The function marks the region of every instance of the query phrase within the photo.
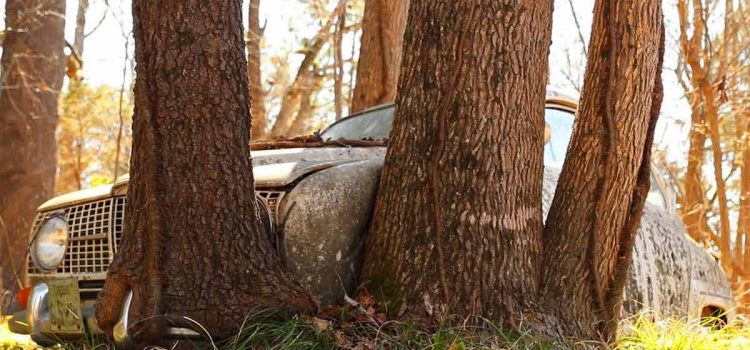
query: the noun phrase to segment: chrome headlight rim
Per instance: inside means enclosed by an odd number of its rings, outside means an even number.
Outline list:
[[[31,252],[31,256],[35,266],[41,271],[45,273],[50,273],[55,272],[65,259],[65,255],[67,251],[69,228],[67,221],[63,215],[53,215],[45,218],[40,225],[34,236]],[[51,243],[45,248],[53,248],[57,250],[52,254],[52,259],[47,258],[47,261],[41,257],[40,251],[43,243]],[[58,231],[60,225],[62,225],[62,230]],[[57,239],[57,243],[53,242]]]

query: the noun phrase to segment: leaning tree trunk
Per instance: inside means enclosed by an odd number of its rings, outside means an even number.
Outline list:
[[[362,280],[391,315],[435,321],[449,315],[481,315],[492,320],[514,321],[536,296],[540,267],[538,257],[541,248],[544,100],[551,29],[552,2],[526,1],[412,0],[404,46],[411,48],[404,54],[395,119],[370,232],[366,241]]]
[[[285,276],[279,257],[274,254],[259,216],[253,189],[254,184],[248,145],[251,125],[248,107],[248,82],[243,42],[241,2],[230,0],[214,1],[188,0],[178,3],[135,0],[133,6],[136,69],[133,150],[124,232],[122,246],[110,268],[105,286],[97,306],[98,325],[107,332],[111,332],[127,290],[133,290],[129,332],[142,341],[152,341],[163,333],[166,322],[164,315],[171,315],[173,320],[188,317],[200,323],[213,335],[225,336],[236,331],[248,314],[263,309],[296,312],[311,309],[311,299]]]
[[[394,101],[401,67],[403,39],[409,6],[409,0],[366,0],[364,15],[362,25],[362,34],[356,81],[350,111],[354,113],[376,105]]]
[[[575,126],[544,231],[544,260],[541,304],[545,311],[554,315],[563,334],[577,338],[611,340],[619,319],[623,289],[631,258],[632,249],[649,185],[650,170],[649,163],[653,134],[661,103],[661,58],[663,54],[663,27],[660,1],[596,1],[590,50],[582,95]]]
[[[261,75],[261,58],[260,51],[263,32],[260,26],[259,15],[260,0],[249,0],[248,23],[247,53],[248,65],[248,72],[251,102],[251,109],[253,121],[252,126],[252,140],[258,140],[264,138],[267,132],[267,115],[265,105],[265,93],[263,89]]]
[[[28,233],[38,206],[53,194],[56,167],[55,132],[58,116],[58,99],[65,71],[64,36],[65,0],[7,0],[5,12],[6,28],[3,41],[2,66],[2,90],[0,94],[0,269],[2,273],[1,287],[10,287],[25,270],[24,258],[28,241]]]

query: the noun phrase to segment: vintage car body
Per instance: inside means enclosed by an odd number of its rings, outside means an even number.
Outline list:
[[[267,209],[271,220],[278,228],[277,247],[290,273],[324,303],[338,303],[354,289],[363,237],[371,215],[386,149],[382,147],[342,147],[276,149],[252,152],[257,196]],[[10,326],[12,331],[31,335],[36,341],[46,343],[55,338],[73,338],[87,332],[99,332],[93,317],[93,307],[97,293],[101,290],[107,270],[122,237],[123,214],[128,177],[124,176],[111,185],[59,196],[40,206],[31,233],[34,237],[44,221],[52,217],[63,217],[69,226],[64,258],[56,268],[46,270],[39,267],[34,258],[29,259],[28,271],[33,287],[26,309],[14,314]],[[653,191],[657,199],[653,204],[647,203],[635,248],[629,283],[626,287],[624,313],[631,314],[648,307],[663,316],[700,316],[708,307],[711,312],[726,311],[731,319],[734,302],[726,277],[714,259],[688,238],[674,207],[674,199],[666,182],[654,175]],[[76,280],[80,298],[82,322],[78,330],[66,333],[56,332],[58,322],[50,318],[49,284],[72,278]],[[394,106],[381,106],[347,118],[329,127],[322,135],[337,138],[343,123],[350,123],[369,138],[387,138]],[[548,114],[560,113],[561,128],[571,129],[575,102],[553,93],[548,98]],[[544,172],[544,212],[550,204],[559,172],[551,159]],[[123,314],[114,334],[121,343],[127,341],[129,298],[123,306]],[[568,144],[566,139],[556,146],[564,153]],[[186,334],[189,330],[174,328],[172,334]],[[366,125],[368,117],[382,125]],[[559,123],[551,115],[547,120],[551,124]]]

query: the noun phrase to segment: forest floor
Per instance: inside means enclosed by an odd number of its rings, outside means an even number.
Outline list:
[[[262,349],[353,349],[359,350],[378,349],[421,349],[444,350],[483,349],[508,349],[512,350],[533,349],[539,350],[569,348],[573,344],[582,345],[582,343],[554,343],[534,339],[529,333],[504,331],[489,324],[480,329],[467,327],[440,328],[431,332],[424,332],[413,326],[392,321],[377,325],[369,321],[350,321],[343,323],[312,317],[298,317],[283,322],[267,320],[246,323],[238,336],[217,343],[208,339],[194,343],[197,347],[217,350]],[[609,345],[593,344],[605,349],[618,350],[717,350],[750,349],[750,328],[735,324],[731,324],[721,329],[713,329],[696,321],[669,320],[653,322],[646,316],[623,321],[621,338],[614,344]],[[9,332],[5,323],[0,320],[0,350],[25,350],[38,349],[28,337],[15,335]],[[115,349],[112,344],[89,339],[81,342],[62,345],[54,349]]]

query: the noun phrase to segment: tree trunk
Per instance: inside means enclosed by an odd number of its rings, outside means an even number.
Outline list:
[[[373,106],[394,101],[401,67],[403,39],[406,26],[410,0],[366,0],[362,28],[362,34],[356,81],[350,113],[355,113]]]
[[[329,40],[331,33],[331,28],[339,14],[342,7],[346,5],[346,0],[339,0],[336,6],[330,14],[323,25],[315,36],[310,40],[303,59],[299,66],[294,80],[287,89],[282,100],[279,112],[270,133],[270,137],[277,138],[283,136],[289,136],[289,130],[293,122],[294,110],[300,105],[300,95],[302,92],[307,72],[311,69],[318,55],[325,43]]]
[[[162,335],[167,322],[165,315],[177,322],[187,317],[198,322],[214,336],[233,335],[247,315],[264,308],[294,313],[312,308],[311,300],[299,286],[289,281],[261,223],[253,189],[254,184],[248,146],[251,127],[249,111],[249,91],[242,28],[241,2],[188,0],[178,3],[135,0],[133,4],[136,67],[133,151],[122,247],[110,267],[106,283],[97,306],[98,325],[110,335],[127,290],[133,290],[129,332],[143,342],[150,342]]]
[[[314,101],[315,99],[315,93],[319,91],[322,85],[323,75],[316,74],[312,71],[309,71],[305,76],[303,87],[300,92],[299,101],[299,107],[294,121],[290,127],[288,134],[291,136],[299,136],[303,135],[309,130],[311,121],[314,115],[316,108]]]
[[[703,125],[703,114],[700,109],[700,100],[694,95],[691,102],[692,109],[691,120],[692,118],[691,128],[689,132],[689,140],[690,144],[688,152],[688,161],[684,181],[684,186],[685,194],[681,202],[682,219],[687,231],[690,236],[698,242],[705,242],[709,229],[707,219],[708,206],[705,202],[705,191],[702,179],[702,170],[704,159],[704,149],[706,138],[706,131]]]
[[[738,126],[743,130],[739,141],[740,145],[739,151],[741,155],[740,193],[739,214],[737,223],[738,233],[742,240],[737,240],[736,244],[738,245],[736,249],[742,251],[741,258],[737,263],[741,265],[746,273],[750,272],[750,174],[750,107],[738,113]]]
[[[346,6],[341,8],[340,13],[337,19],[333,41],[333,49],[334,65],[333,69],[334,73],[334,102],[336,117],[337,121],[343,118],[343,107],[344,99],[343,90],[344,68],[344,62],[342,48],[344,31],[346,30]]]
[[[707,30],[707,25],[702,1],[692,1],[692,35],[688,40],[688,1],[680,0],[677,5],[680,28],[680,51],[690,71],[690,92],[693,124],[691,126],[691,147],[688,160],[688,171],[686,179],[686,197],[683,206],[685,222],[691,236],[708,236],[719,249],[721,253],[720,263],[733,282],[738,278],[742,271],[741,258],[733,254],[731,246],[730,219],[726,183],[724,178],[722,165],[724,154],[722,148],[721,133],[719,120],[722,101],[716,86],[726,83],[727,57],[731,43],[735,40],[736,30],[730,26],[733,13],[732,2],[727,0],[724,14],[725,24],[721,45],[717,53],[708,45],[703,43]],[[719,221],[718,232],[714,232],[708,225],[706,216],[712,204],[706,197],[698,178],[702,172],[703,156],[703,147],[707,138],[711,140],[711,149],[713,164],[713,178],[716,185],[716,196]]]
[[[2,65],[2,89],[0,97],[0,263],[3,273],[1,287],[9,287],[15,283],[14,277],[22,277],[25,270],[24,258],[28,241],[28,233],[38,206],[53,194],[56,165],[55,131],[58,117],[58,99],[65,71],[64,38],[65,0],[6,0],[6,29],[3,42]]]
[[[261,53],[261,42],[263,35],[263,31],[260,26],[259,17],[259,12],[260,0],[250,0],[249,4],[248,21],[247,55],[248,65],[248,73],[250,90],[252,119],[252,140],[258,140],[266,137],[267,130],[267,115],[265,107],[265,92],[262,85],[260,51]]]
[[[655,125],[661,104],[661,69],[664,35],[660,2],[600,0],[595,4],[591,43],[582,96],[570,144],[544,230],[544,261],[542,277],[542,308],[554,315],[563,334],[578,338],[610,341],[615,334],[620,313],[622,293],[630,263],[633,244],[649,188],[650,166],[650,153]]]
[[[89,5],[89,0],[78,0],[78,7],[77,11],[75,31],[74,42],[73,46],[77,54],[82,60],[83,54],[85,34],[86,15]]]
[[[542,224],[543,118],[548,55],[551,38],[551,2],[526,1],[412,0],[404,47],[411,48],[404,55],[395,118],[370,232],[366,241],[362,280],[367,282],[367,289],[386,307],[389,314],[437,321],[448,315],[481,315],[495,321],[516,321],[537,295]]]

